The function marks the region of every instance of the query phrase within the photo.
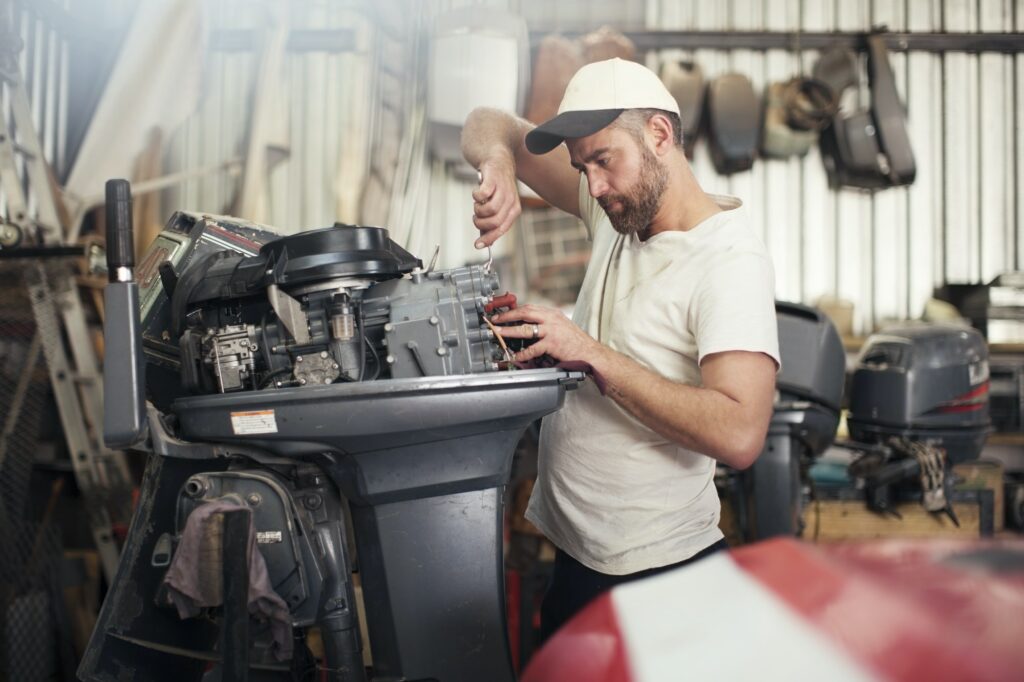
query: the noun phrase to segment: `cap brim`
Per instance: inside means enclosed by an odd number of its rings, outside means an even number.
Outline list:
[[[597,132],[607,126],[622,113],[625,109],[604,109],[600,110],[572,111],[563,113],[535,128],[525,135],[525,143],[528,150],[534,154],[544,154],[551,151],[566,139],[584,137]]]

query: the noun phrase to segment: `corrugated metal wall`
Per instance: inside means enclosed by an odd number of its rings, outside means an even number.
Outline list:
[[[1020,130],[1024,117],[1024,55],[898,52],[889,55],[906,108],[919,173],[913,186],[870,193],[850,189],[830,190],[817,148],[802,159],[759,160],[751,171],[727,177],[716,175],[704,144],[698,144],[694,167],[706,190],[740,195],[750,208],[754,226],[766,242],[776,265],[778,298],[813,303],[824,297],[840,297],[855,304],[854,331],[866,334],[889,320],[919,317],[935,287],[948,283],[987,282],[999,273],[1024,266],[1024,220],[1017,198],[1024,186],[1021,172],[1024,144]],[[648,29],[766,31],[864,31],[883,23],[894,31],[941,32],[1012,32],[1024,29],[1024,0],[733,0],[711,3],[694,0],[651,0],[645,3],[540,3],[491,2],[523,13],[534,32],[595,27],[603,23],[629,28],[644,18]],[[698,61],[709,78],[731,70],[750,76],[756,89],[811,69],[819,53],[811,51],[698,50],[692,53],[668,49],[646,55],[649,66],[657,69],[663,60],[687,57]],[[453,240],[469,225],[458,205],[431,215],[446,220]],[[846,96],[845,107],[867,104],[867,90]]]
[[[702,144],[693,165],[707,190],[742,196],[775,261],[780,298],[812,303],[824,296],[839,296],[856,303],[856,332],[866,332],[889,319],[917,317],[936,285],[984,281],[1024,264],[1023,215],[1017,199],[1024,187],[1022,174],[1024,109],[1024,56],[913,53],[891,54],[899,90],[906,104],[919,175],[913,186],[871,193],[829,189],[817,149],[803,159],[758,161],[751,171],[729,177],[717,176]],[[291,118],[291,157],[272,174],[272,222],[292,230],[329,224],[336,219],[356,220],[355,201],[338,198],[364,177],[379,136],[381,86],[375,73],[380,54],[373,43],[346,53],[290,53],[287,97]],[[897,31],[1014,31],[1024,29],[1024,0],[732,0],[712,3],[690,0],[631,2],[548,3],[498,0],[487,3],[523,13],[533,30],[595,27],[603,22],[629,29],[645,19],[648,29],[862,31],[881,23]],[[426,250],[439,241],[448,244],[440,262],[446,267],[476,256],[468,247],[471,184],[451,178],[443,167],[430,161],[422,141],[421,112],[407,96],[401,110],[385,112],[402,133],[403,178],[419,189],[407,195],[408,184],[391,188],[362,212],[402,222],[403,241]],[[241,153],[257,55],[252,51],[211,50],[207,99],[201,111],[178,137],[170,167],[201,166]],[[668,49],[647,56],[652,68],[662,60],[689,56],[699,62],[708,78],[733,69],[748,75],[758,89],[813,67],[816,52],[699,50],[691,54]],[[306,2],[293,4],[289,19],[293,28],[353,28],[373,37],[375,29],[365,3]],[[474,2],[394,3],[406,12],[405,68],[425,70],[423,42],[435,13]],[[190,183],[163,205],[223,211],[237,190],[237,179],[225,175]],[[262,28],[250,4],[234,2],[211,5],[211,29]],[[390,76],[391,85],[422,93],[422,72]]]
[[[704,150],[698,152],[694,168],[709,191],[727,191],[745,198],[775,261],[779,298],[812,302],[825,295],[839,296],[855,302],[857,331],[869,331],[886,320],[919,316],[934,287],[943,283],[986,282],[1002,271],[1019,268],[1024,260],[1021,213],[1017,197],[1024,182],[1019,174],[1022,145],[1020,131],[1024,85],[1021,56],[911,53],[890,54],[897,85],[906,105],[918,172],[914,186],[871,193],[829,190],[817,149],[801,160],[759,161],[750,172],[726,178],[716,175]],[[862,31],[883,23],[894,31],[981,31],[1012,32],[1022,28],[1024,3],[1005,0],[919,0],[887,1],[734,0],[720,3],[649,2],[649,27],[693,30]],[[747,74],[758,88],[811,68],[818,53],[698,50],[693,55],[709,77],[732,69]],[[666,50],[652,60],[677,57],[680,53]]]
[[[22,48],[13,57],[20,68],[20,81],[24,84],[32,112],[32,121],[45,157],[59,173],[65,164],[65,140],[68,110],[68,65],[69,45],[66,27],[55,21],[44,13],[36,12],[22,2],[18,4],[0,8],[0,22],[13,21],[13,27]],[[9,87],[4,83],[0,88],[0,131],[11,135],[14,125]],[[8,207],[0,188],[0,217],[6,216]],[[30,212],[35,213],[34,188],[29,188]],[[20,156],[17,160],[18,172],[22,171],[23,164]]]
[[[126,24],[137,0],[15,0],[0,4],[0,30],[11,20],[19,42],[15,41],[17,51],[14,55],[30,101],[34,125],[46,158],[58,179],[65,178],[109,71],[110,63],[119,45]],[[10,127],[9,95],[5,92],[0,103],[5,123]]]
[[[168,172],[209,166],[244,155],[247,144],[253,93],[263,46],[282,20],[291,34],[306,29],[351,31],[355,43],[338,49],[288,49],[279,98],[283,101],[289,152],[285,160],[271,168],[269,179],[270,214],[264,221],[289,231],[326,226],[338,220],[356,221],[370,138],[369,121],[374,82],[370,73],[373,57],[370,42],[374,34],[369,2],[319,1],[265,4],[236,0],[206,4],[208,43],[204,91],[199,110],[173,137],[165,168]],[[211,177],[191,180],[179,189],[166,192],[163,202],[165,213],[176,208],[216,212],[230,211],[240,188],[239,176],[221,172]]]

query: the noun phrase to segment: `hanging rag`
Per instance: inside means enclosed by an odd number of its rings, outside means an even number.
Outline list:
[[[247,545],[249,580],[247,605],[250,614],[258,619],[269,622],[277,660],[282,661],[291,659],[293,645],[290,613],[284,600],[273,590],[264,558],[258,549],[254,527],[251,521],[251,510],[248,506],[232,500],[223,498],[200,505],[189,515],[179,543],[164,579],[170,601],[176,608],[181,619],[196,617],[203,608],[221,606],[223,602],[223,581],[222,564],[223,512],[244,510],[250,515],[249,534]]]

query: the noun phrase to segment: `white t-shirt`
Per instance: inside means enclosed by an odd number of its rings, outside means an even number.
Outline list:
[[[763,243],[751,230],[740,200],[730,197],[713,197],[723,210],[687,231],[664,231],[644,241],[615,232],[602,208],[589,194],[585,177],[581,177],[579,200],[581,215],[594,240],[591,259],[574,311],[573,321],[594,338],[672,381],[701,386],[700,361],[711,353],[734,350],[764,352],[779,362],[772,265]],[[716,462],[706,455],[683,448],[642,424],[588,382],[568,395],[562,409],[544,419],[541,435],[538,478],[525,516],[559,547],[589,568],[608,574],[622,575],[683,561],[723,537],[718,527],[720,506],[713,480]]]

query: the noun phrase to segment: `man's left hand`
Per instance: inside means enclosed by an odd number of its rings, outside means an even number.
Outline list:
[[[603,348],[601,344],[578,327],[558,309],[535,305],[525,305],[493,316],[490,320],[496,324],[520,323],[498,328],[501,336],[506,339],[521,339],[534,342],[515,355],[516,362],[528,362],[546,354],[560,362],[583,362],[593,365],[596,356]]]

